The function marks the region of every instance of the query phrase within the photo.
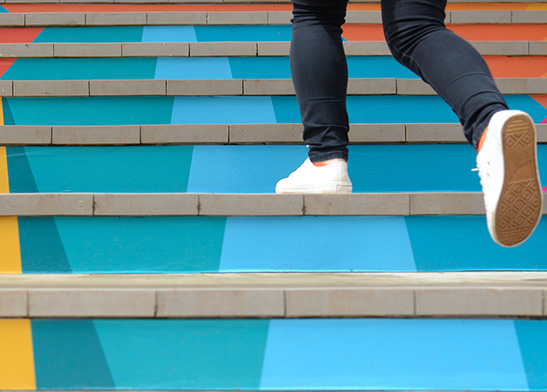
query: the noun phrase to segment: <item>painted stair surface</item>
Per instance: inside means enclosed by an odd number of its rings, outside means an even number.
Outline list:
[[[0,209],[0,390],[491,390],[545,390],[547,377],[545,302],[545,221],[525,245],[507,250],[492,244],[487,232],[472,148],[465,144],[455,116],[423,84],[391,59],[381,33],[378,4],[352,3],[344,35],[350,71],[351,171],[355,195],[273,195],[274,183],[298,166],[306,155],[288,68],[290,4],[84,4],[17,4],[5,0],[0,18],[0,89],[3,126],[0,135]],[[538,127],[540,170],[544,173],[547,109],[545,3],[449,4],[447,22],[483,53],[511,107],[529,111]]]

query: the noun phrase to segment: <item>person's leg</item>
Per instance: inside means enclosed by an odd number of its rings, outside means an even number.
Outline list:
[[[488,228],[494,241],[503,246],[514,246],[524,242],[532,233],[540,220],[542,209],[542,194],[537,165],[535,131],[531,118],[524,112],[507,110],[507,106],[493,79],[485,62],[477,51],[464,40],[444,27],[444,10],[447,0],[382,0],[382,14],[386,39],[395,58],[420,76],[435,89],[457,114],[464,128],[464,133],[471,144],[478,150],[477,164],[484,194]]]
[[[345,20],[347,0],[293,0],[292,36],[290,54],[291,73],[304,127],[304,140],[309,147],[309,156],[312,163],[335,158],[347,159],[348,132],[349,128],[346,110],[346,96],[348,76],[346,60],[341,37],[341,26]]]
[[[483,58],[470,44],[446,28],[444,24],[446,0],[382,0],[382,14],[386,39],[395,59],[412,70],[431,86],[452,108],[459,118],[463,126],[465,136],[476,149],[482,133],[494,113],[508,108],[504,99],[499,91]]]
[[[291,72],[296,95],[304,127],[303,138],[309,149],[308,153],[309,159],[294,173],[288,178],[281,180],[276,187],[276,193],[341,193],[351,192],[351,182],[347,174],[348,144],[348,135],[349,127],[346,106],[346,97],[348,77],[347,65],[341,37],[342,31],[341,27],[345,20],[347,0],[293,0],[293,24],[290,57]]]

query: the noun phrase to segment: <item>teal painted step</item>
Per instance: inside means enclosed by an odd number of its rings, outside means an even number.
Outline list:
[[[291,78],[289,63],[288,57],[210,57],[206,58],[194,57],[151,57],[147,58],[19,58],[0,78],[2,80],[45,80],[142,79],[251,79],[262,79]],[[349,78],[417,78],[417,76],[398,63],[391,57],[348,57]]]
[[[271,145],[200,145],[196,146],[143,146],[103,147],[94,146],[80,147],[6,147],[10,192],[15,193],[43,192],[158,193],[186,192],[201,193],[273,193],[276,182],[296,169],[307,158],[307,148],[303,146]],[[475,151],[470,145],[350,145],[349,173],[355,192],[477,192],[481,190],[477,173],[470,170],[475,167]],[[547,145],[538,145],[538,159],[542,182],[547,185]]]
[[[511,320],[332,319],[265,320],[32,320],[32,334],[37,390],[93,389],[186,390],[483,390],[537,391],[547,389],[547,321]]]
[[[291,37],[291,25],[249,26],[235,25],[237,26],[126,26],[84,27],[52,27],[44,28],[32,42],[36,43],[59,42],[207,42],[230,41],[289,41]]]
[[[2,99],[5,125],[115,125],[168,124],[220,124],[297,123],[301,121],[295,96],[255,96],[193,97],[144,96],[144,97],[10,97]],[[450,108],[439,96],[351,96],[346,100],[350,119],[352,123],[454,123],[459,121]],[[529,95],[507,95],[506,99],[510,108],[523,110],[529,113],[537,124],[547,120],[547,109]]]
[[[18,221],[22,269],[24,273],[155,273],[282,272],[422,272],[488,270],[547,270],[545,243],[547,236],[547,220],[542,220],[532,237],[524,244],[516,248],[506,249],[494,244],[488,233],[484,216],[423,216],[345,217],[333,216],[319,217],[300,217],[19,217]]]

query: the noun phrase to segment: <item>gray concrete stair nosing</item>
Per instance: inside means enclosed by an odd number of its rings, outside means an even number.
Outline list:
[[[302,125],[298,123],[281,124],[189,124],[94,126],[28,126],[6,125],[0,126],[0,144],[9,146],[28,145],[54,145],[58,146],[87,145],[167,145],[171,144],[182,145],[209,144],[252,145],[259,144],[282,145],[303,144],[302,135]],[[351,123],[349,136],[351,144],[467,144],[460,124],[453,123],[431,124],[401,124],[397,123],[385,124],[363,124]],[[538,144],[547,144],[547,124],[536,124]]]
[[[281,195],[272,193],[254,194],[182,193],[16,193],[0,194],[0,216],[191,216],[368,216],[451,215],[484,215],[483,195],[479,192],[423,193],[380,193],[322,194],[317,195],[303,194]],[[544,203],[543,213],[547,214],[547,203]]]
[[[280,57],[288,56],[290,43],[286,41],[243,42],[190,42],[156,43],[143,42],[113,43],[0,43],[0,58],[35,57],[39,58],[62,57],[156,57],[160,56],[179,57],[189,57],[255,56]],[[543,41],[469,41],[482,55],[511,56],[547,56],[547,42]],[[391,54],[385,42],[346,41],[344,45],[347,56],[390,56]]]
[[[0,25],[6,27],[49,27],[58,26],[62,27],[91,26],[127,26],[160,25],[263,25],[271,24],[282,25],[290,25],[291,11],[167,11],[103,12],[53,12],[21,12],[0,14]],[[544,24],[546,11],[536,10],[469,10],[455,11],[446,11],[446,22],[456,24]],[[381,11],[349,10],[346,17],[346,24],[381,24]]]
[[[0,318],[136,318],[143,319],[162,318],[323,318],[327,317],[350,318],[374,317],[385,318],[516,318],[545,319],[545,295],[547,279],[547,272],[516,272],[493,271],[489,272],[405,273],[257,273],[134,275],[32,275],[0,275]]]
[[[294,95],[294,87],[291,79],[217,79],[207,80],[203,79],[193,80],[132,79],[112,79],[102,80],[93,79],[89,80],[0,80],[0,96],[35,97],[127,96],[278,96]],[[348,95],[409,95],[413,96],[430,95],[436,95],[435,91],[427,84],[420,79],[388,78],[350,78],[348,82]],[[547,92],[547,78],[526,78],[495,78],[498,87],[503,94],[521,95],[540,94]]]

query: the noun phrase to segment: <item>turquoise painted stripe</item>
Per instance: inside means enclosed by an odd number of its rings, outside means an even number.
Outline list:
[[[102,347],[92,320],[39,320],[35,319],[31,321],[32,327],[32,338],[34,353],[34,360],[36,375],[36,385],[38,390],[67,389],[93,389],[106,390],[115,388],[108,364],[106,363]]]
[[[271,320],[261,386],[261,390],[303,390],[307,389],[342,390],[529,390],[513,322],[501,320],[385,320]]]
[[[220,42],[243,41],[290,41],[291,37],[291,25],[264,25],[246,26],[242,25],[220,26],[194,26],[198,42]]]
[[[205,272],[214,273],[219,271],[221,252],[226,221],[225,217],[104,217],[98,218],[54,217],[71,269],[73,273],[140,273],[184,273]],[[27,226],[33,225],[39,227],[41,218],[26,218]],[[51,260],[48,273],[57,271],[55,260]],[[23,270],[28,273],[45,271]]]
[[[161,96],[159,97],[67,97],[21,98],[12,97],[3,99],[3,104],[5,120],[5,125],[131,125],[154,124],[170,124],[173,108],[173,97]]]
[[[21,255],[21,265],[23,273],[72,273],[68,255],[65,251],[56,222],[54,217],[36,217],[32,218],[24,217],[18,217],[18,226],[19,240]],[[78,243],[81,252],[83,248],[82,244]],[[87,233],[80,233],[85,237]]]
[[[193,152],[193,146],[157,146],[152,148],[144,146],[125,146],[120,148],[104,147],[25,147],[25,153],[39,192],[88,192],[93,189],[97,192],[119,192],[123,193],[142,192],[186,192],[188,188],[188,181]],[[23,188],[11,188],[12,192],[26,192]]]
[[[156,96],[156,97],[38,97],[31,98],[15,97],[6,98],[3,105],[6,125],[113,125],[136,124],[190,124],[207,123],[211,124],[272,123],[300,123],[300,116],[295,96],[267,96],[175,97]],[[454,114],[441,98],[434,96],[350,96],[347,101],[350,120],[355,123],[454,123],[458,121]],[[511,108],[524,110],[530,114],[537,124],[547,118],[547,109],[527,95],[505,97]]]
[[[515,248],[508,249],[497,246],[489,238],[484,216],[414,216],[405,218],[410,240],[418,271],[445,271],[478,270],[543,270],[547,268],[547,260],[544,249],[547,232],[547,221],[543,219],[534,233],[525,243]]]
[[[0,78],[2,80],[77,80],[110,79],[153,79],[155,74],[157,58],[149,57],[151,58],[19,58],[14,63]]]
[[[89,43],[98,42],[102,43],[117,42],[141,42],[143,35],[143,26],[106,26],[104,27],[50,27],[44,28],[42,32],[34,39],[33,43],[68,42],[68,43],[75,42]]]
[[[173,390],[183,389],[198,390],[221,390],[226,389],[251,390],[259,388],[266,341],[268,334],[269,320],[130,320],[123,322],[112,320],[95,320],[94,324],[103,347],[112,376],[118,389]]]
[[[227,220],[220,267],[220,272],[255,271],[259,272],[274,271],[306,272],[313,271],[384,271],[388,269],[392,272],[400,271],[411,272],[416,270],[410,242],[403,217],[287,217],[265,218],[232,217]]]
[[[495,245],[488,234],[484,216],[386,217],[333,216],[323,217],[301,217],[29,217],[19,218],[24,273],[162,273],[235,272],[431,272],[481,270],[547,271],[544,240],[547,236],[547,223],[543,220],[527,243],[513,249],[506,249]]]
[[[306,157],[306,146],[258,145],[241,146],[233,145],[200,145],[196,146],[136,146],[110,147],[86,146],[71,147],[65,146],[7,147],[11,192],[110,192],[117,193],[137,192],[164,193],[179,192],[222,193],[273,193],[276,182],[297,168]],[[475,151],[467,145],[350,145],[350,160],[349,173],[356,193],[377,192],[477,192],[481,190],[477,174],[471,170],[475,165]],[[538,145],[539,165],[543,184],[547,182],[547,145]]]

